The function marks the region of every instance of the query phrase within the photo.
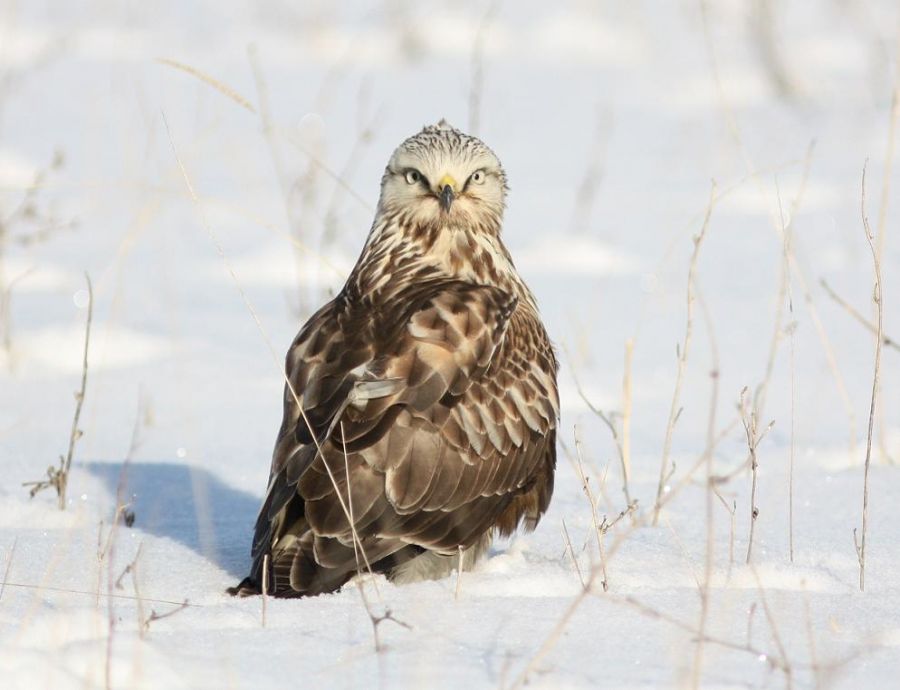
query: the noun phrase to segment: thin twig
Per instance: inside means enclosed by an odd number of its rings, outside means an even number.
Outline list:
[[[775,7],[781,4],[768,0],[756,0],[751,26],[760,55],[762,65],[772,85],[780,97],[784,99],[794,99],[798,94],[796,85],[789,72],[779,49],[782,43],[776,35],[775,26]]]
[[[484,85],[484,46],[488,29],[499,8],[500,0],[494,0],[489,6],[478,27],[473,44],[472,53],[472,72],[469,96],[469,132],[473,135],[477,135],[480,125],[481,103]]]
[[[731,571],[734,564],[734,550],[736,527],[736,520],[737,504],[734,498],[730,507],[725,499],[714,488],[713,490],[715,495],[720,501],[725,509],[729,513],[730,519],[729,548],[729,564],[726,576],[726,581],[730,581]]]
[[[464,550],[461,544],[458,547],[458,557],[457,576],[454,594],[454,599],[458,600],[461,591],[461,587],[463,568],[463,564]]]
[[[836,292],[827,282],[824,278],[820,278],[820,284],[823,288],[828,296],[847,311],[847,313],[867,329],[875,336],[877,333],[877,325],[870,321]],[[884,333],[882,336],[882,342],[885,347],[892,348],[900,352],[900,343]]]
[[[606,149],[612,127],[612,118],[610,112],[605,109],[598,110],[593,142],[586,152],[588,156],[588,163],[580,183],[577,188],[572,218],[572,227],[575,234],[584,234],[588,229],[596,197],[604,177],[603,163],[606,157]]]
[[[145,630],[149,629],[150,623],[170,617],[191,606],[188,599],[185,599],[173,609],[162,614],[157,613],[155,610],[151,610],[151,614],[144,623]]]
[[[669,614],[649,606],[631,596],[619,597],[611,596],[606,599],[612,603],[626,605],[634,608],[644,615],[654,619],[664,621],[685,632],[697,639],[697,631],[691,625],[680,620]],[[704,634],[705,642],[736,651],[745,652],[765,661],[771,668],[785,672],[783,661],[776,656],[768,653],[764,650],[751,644],[749,640],[743,644],[730,641],[726,639]]]
[[[379,631],[380,624],[386,621],[391,621],[400,626],[408,630],[413,630],[412,626],[394,617],[390,609],[386,608],[384,614],[377,616],[373,613],[364,589],[357,578],[358,589],[364,605],[365,610],[369,618],[373,628],[374,648],[376,653],[380,653],[385,649],[381,642]]]
[[[789,559],[792,564],[794,560],[794,475],[795,453],[795,336],[796,324],[793,311],[793,293],[790,269],[791,242],[793,231],[793,214],[790,223],[785,222],[780,191],[776,177],[776,189],[782,228],[783,246],[782,274],[786,292],[790,320],[788,326],[788,331],[790,340],[789,357],[790,381],[790,439],[788,489],[788,513]]]
[[[582,452],[582,444],[578,434],[577,424],[574,428],[574,439],[576,451],[577,464],[577,468],[582,487],[583,492],[588,500],[591,511],[591,516],[599,551],[602,555],[602,536],[601,525],[597,519],[598,512],[596,500],[590,489],[588,478],[584,471]]]
[[[547,654],[552,650],[565,630],[574,614],[591,592],[591,587],[599,572],[599,568],[594,568],[585,587],[582,588],[566,609],[550,633],[525,666],[509,685],[507,690],[514,690],[526,684],[530,675]]]
[[[898,23],[898,34],[895,38],[895,45],[894,80],[891,99],[890,120],[887,138],[877,230],[877,246],[876,253],[879,265],[882,265],[886,236],[886,226],[888,205],[892,178],[897,126],[900,121],[900,23]],[[882,456],[892,465],[894,461],[887,448],[886,431],[887,426],[884,422],[886,406],[882,400],[876,411],[878,418],[878,443]],[[880,397],[880,388],[876,395]]]
[[[758,482],[758,462],[757,449],[760,442],[775,422],[770,423],[761,434],[758,428],[758,421],[755,410],[748,410],[746,399],[747,388],[745,386],[740,395],[739,410],[744,429],[750,457],[751,469],[750,523],[746,561],[747,565],[751,562],[752,550],[754,539],[756,521],[759,515],[759,509],[756,501]]]
[[[76,441],[81,438],[83,433],[79,428],[79,422],[85,395],[88,370],[88,359],[93,309],[93,290],[90,276],[85,272],[88,294],[87,316],[83,354],[82,373],[80,389],[76,396],[76,406],[71,429],[68,449],[65,462],[62,468],[62,476],[57,487],[59,498],[59,506],[60,510],[65,510],[66,489]]]
[[[262,582],[261,585],[262,593],[261,616],[261,627],[266,628],[268,591],[269,569],[269,561],[270,557],[268,553],[265,553],[263,560]]]
[[[606,414],[589,400],[578,379],[574,366],[570,360],[570,368],[575,386],[579,396],[593,414],[600,418],[609,430],[612,436],[616,449],[623,476],[623,491],[627,504],[632,504],[628,483],[628,475],[629,477],[628,464],[625,454],[625,450],[616,427],[611,418],[611,415]],[[630,418],[630,400],[628,412]]]
[[[115,599],[135,601],[140,600],[136,596],[120,594],[100,593],[93,591],[78,590],[66,588],[44,585],[37,585],[24,583],[12,582],[4,580],[0,586],[27,589],[38,591],[44,591],[74,594],[96,597],[106,597]],[[179,602],[170,600],[149,598],[143,598],[144,602],[179,605]],[[190,604],[191,607],[201,607],[204,605],[194,604]]]
[[[702,676],[704,645],[710,606],[710,587],[714,562],[714,522],[713,499],[715,490],[713,481],[714,473],[714,446],[720,372],[718,349],[710,312],[698,286],[697,295],[706,326],[710,344],[711,362],[710,378],[711,386],[707,423],[705,458],[705,498],[706,520],[706,541],[703,580],[700,590],[701,604],[698,639],[694,652],[691,687],[695,689],[699,688]]]
[[[716,184],[714,180],[711,185],[709,200],[700,233],[692,239],[694,246],[690,261],[687,282],[687,307],[684,339],[681,347],[677,348],[678,362],[675,387],[673,393],[666,430],[652,523],[655,527],[658,523],[662,499],[669,474],[669,463],[674,427],[681,410],[680,398],[690,345],[693,326],[693,307],[695,288],[695,276],[701,244],[707,232],[711,216],[716,200]]]
[[[5,570],[2,584],[0,584],[0,600],[2,600],[14,557],[18,538],[19,537],[15,536],[10,551]]]
[[[230,87],[196,68],[169,58],[157,58],[156,62],[169,66],[193,76],[212,87],[242,107],[254,113],[257,111],[250,102]]]
[[[880,365],[883,340],[883,302],[881,266],[875,244],[875,238],[871,230],[866,213],[866,165],[864,165],[862,175],[861,210],[864,232],[871,251],[874,269],[875,282],[873,296],[877,309],[877,324],[873,381],[868,424],[864,473],[861,537],[857,542],[856,528],[854,531],[854,541],[860,569],[859,581],[860,590],[865,591],[865,555],[868,515],[868,485],[871,455],[873,430],[879,386]]]
[[[67,454],[64,459],[61,455],[59,468],[48,467],[46,480],[24,482],[23,486],[32,486],[29,493],[32,498],[41,490],[52,487],[56,490],[58,497],[58,506],[60,510],[65,510],[68,479],[76,442],[80,439],[83,433],[79,426],[80,417],[85,395],[88,367],[88,358],[93,308],[93,290],[89,275],[85,273],[88,289],[87,319],[86,324],[81,383],[80,390],[75,394],[76,404],[70,435]]]
[[[278,355],[257,313],[238,279],[233,267],[226,254],[223,247],[200,209],[199,214],[202,225],[229,274],[260,334],[266,344],[290,395],[316,447],[317,455],[322,461],[333,487],[341,509],[348,522],[354,543],[358,546],[370,573],[372,572],[349,509],[340,490],[335,476],[325,456],[322,445],[327,438],[320,440],[319,435],[315,432],[292,382],[288,376],[282,359]],[[175,159],[192,201],[199,209],[199,201],[190,178],[179,155],[164,112],[162,117]]]
[[[815,330],[820,341],[848,420],[849,430],[849,448],[853,453],[856,443],[856,418],[852,401],[837,362],[833,347],[825,329],[812,295],[806,275],[795,254],[792,250],[789,259],[794,276],[801,290]],[[726,96],[720,72],[709,20],[709,0],[699,0],[703,35],[711,71],[727,126],[745,166],[747,173],[757,184],[759,191],[763,191],[759,176],[744,144],[735,112]],[[812,141],[807,150],[801,192],[795,201],[797,205],[805,185],[814,146]],[[783,245],[781,226],[772,213],[772,225]],[[762,417],[762,408],[760,407],[758,416]],[[790,215],[794,217],[794,209]]]
[[[770,630],[773,639],[778,650],[781,662],[780,667],[785,676],[787,688],[789,690],[793,687],[793,675],[792,666],[788,658],[772,612],[768,604],[762,584],[757,571],[755,567],[751,565],[751,570],[755,579],[763,608]]]
[[[815,639],[815,635],[813,630],[812,619],[808,594],[804,587],[804,619],[808,642],[811,669],[812,669],[816,688],[821,687],[822,680]]]
[[[114,588],[118,590],[124,589],[122,582],[126,575],[130,575],[137,600],[137,615],[139,636],[143,638],[146,632],[145,627],[146,621],[144,615],[143,600],[140,591],[138,576],[138,566],[140,557],[142,553],[143,540],[139,544],[134,557],[130,563],[126,565],[122,572],[115,582]]]
[[[569,554],[582,587],[584,588],[586,585],[584,578],[573,548],[566,524],[564,519],[562,519],[562,526],[567,553]]]
[[[631,429],[632,407],[632,367],[634,339],[630,337],[625,343],[624,370],[623,374],[622,407],[621,443],[624,480],[624,489],[627,501],[630,502],[628,491],[628,484],[631,473]]]

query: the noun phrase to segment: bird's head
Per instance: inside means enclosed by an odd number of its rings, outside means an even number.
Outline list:
[[[452,127],[444,119],[436,125],[427,126],[420,132],[404,141],[393,153],[382,180],[380,207],[383,212],[403,214],[415,224],[493,229],[499,231],[507,189],[505,172],[495,154],[480,140]]]

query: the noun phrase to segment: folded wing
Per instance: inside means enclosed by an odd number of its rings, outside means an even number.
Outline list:
[[[283,594],[312,594],[336,589],[359,569],[388,571],[425,550],[452,553],[475,542],[490,528],[509,534],[522,521],[532,528],[549,503],[555,459],[555,431],[559,405],[555,382],[556,362],[541,323],[532,309],[498,288],[446,281],[410,287],[396,302],[405,306],[395,313],[375,312],[340,296],[313,317],[298,336],[289,353],[284,417],[274,455],[269,489],[255,529],[253,577],[260,579],[263,555],[270,554],[272,591]]]

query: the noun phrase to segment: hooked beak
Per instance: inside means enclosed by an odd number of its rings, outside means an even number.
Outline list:
[[[455,180],[449,175],[445,175],[438,184],[438,188],[440,189],[439,199],[442,209],[448,213],[455,198],[455,194],[454,190],[456,186]]]
[[[445,212],[449,212],[453,201],[455,197],[453,189],[450,185],[444,185],[439,196],[441,207]]]

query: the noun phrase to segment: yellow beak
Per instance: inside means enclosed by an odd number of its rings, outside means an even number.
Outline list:
[[[445,174],[438,183],[438,188],[441,192],[445,187],[449,186],[454,193],[456,192],[457,188],[457,184],[454,178],[448,174]]]

